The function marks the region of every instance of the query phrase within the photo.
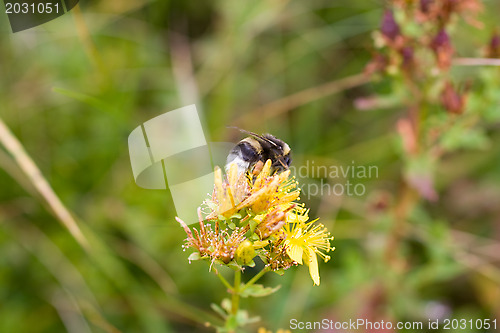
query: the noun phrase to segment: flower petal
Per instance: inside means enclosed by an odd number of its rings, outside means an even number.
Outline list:
[[[259,189],[264,185],[266,177],[270,176],[271,162],[272,164],[271,160],[268,159],[265,163],[265,164],[262,170],[258,176],[257,177],[254,183],[254,188]]]
[[[313,249],[309,248],[308,251],[307,259],[309,268],[310,275],[314,283],[314,284],[319,286],[320,282],[320,278],[319,274],[318,263],[317,259],[316,254]]]
[[[236,163],[231,163],[227,174],[228,180],[228,182],[230,186],[235,186],[233,185],[237,184],[239,176],[238,172],[238,168]]]
[[[286,246],[286,251],[289,257],[300,264],[303,264],[302,259],[303,253],[303,249],[301,246],[295,245],[291,242],[287,240],[288,241],[285,241]]]

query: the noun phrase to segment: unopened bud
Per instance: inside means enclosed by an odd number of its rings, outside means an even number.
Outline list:
[[[492,58],[500,58],[500,34],[496,31],[495,31],[492,37],[488,46],[487,53],[487,57]]]
[[[441,104],[448,112],[456,114],[462,114],[464,110],[465,104],[465,96],[459,94],[453,86],[451,82],[446,82],[442,92],[441,99]]]
[[[449,36],[443,28],[439,33],[435,36],[430,45],[436,56],[437,60],[438,67],[442,69],[448,69],[451,64],[451,60],[454,52]]]
[[[249,240],[245,240],[239,245],[236,251],[236,260],[239,264],[243,265],[247,265],[251,263],[256,254],[253,244]]]
[[[402,67],[407,70],[408,70],[412,68],[414,64],[414,51],[412,47],[407,47],[409,46],[402,48],[401,52],[402,60],[403,58]]]
[[[393,14],[391,10],[386,10],[383,17],[381,26],[381,30],[382,34],[391,40],[395,40],[400,34],[400,29],[395,19]]]
[[[431,3],[432,5],[433,0],[420,0],[420,11],[426,14],[430,11]]]

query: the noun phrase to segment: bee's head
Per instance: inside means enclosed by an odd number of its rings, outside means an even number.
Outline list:
[[[270,134],[264,134],[263,137],[268,140],[271,144],[270,150],[271,150],[274,156],[272,167],[276,170],[283,171],[288,169],[291,163],[291,150],[287,143],[275,137]]]

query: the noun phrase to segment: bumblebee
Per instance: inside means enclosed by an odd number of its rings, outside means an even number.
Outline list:
[[[272,171],[283,171],[289,168],[291,161],[291,150],[287,143],[270,134],[266,134],[258,135],[259,134],[239,129],[244,133],[249,134],[249,136],[241,140],[230,152],[227,157],[226,166],[226,171],[233,162],[238,166],[238,173],[242,173],[249,171],[255,175],[259,173],[265,163],[269,158],[272,162]]]

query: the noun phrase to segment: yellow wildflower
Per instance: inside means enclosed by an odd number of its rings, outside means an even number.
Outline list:
[[[323,258],[326,263],[331,257],[325,254],[334,249],[334,248],[330,246],[330,240],[333,240],[326,228],[321,224],[314,224],[315,221],[308,222],[290,223],[284,227],[286,252],[290,258],[300,264],[303,264],[303,260],[309,267],[310,275],[315,285],[320,285],[320,279],[316,254]]]
[[[266,239],[279,230],[286,224],[286,216],[287,210],[290,210],[294,207],[292,206],[283,212],[279,207],[264,215],[264,214],[255,217],[254,219],[260,223],[256,226],[255,232],[259,237],[262,240]]]
[[[199,230],[193,228],[192,232],[183,220],[177,217],[176,218],[185,231],[188,237],[183,248],[192,248],[196,249],[200,256],[200,258],[210,258],[212,262],[219,260],[227,264],[235,257],[235,254],[241,243],[245,241],[244,235],[248,230],[248,226],[243,228],[236,228],[231,234],[226,230],[221,230],[219,227],[219,221],[215,220],[215,231],[210,224],[205,223],[201,214],[201,209],[198,208],[199,223],[200,225]]]
[[[220,168],[215,168],[214,191],[210,199],[204,202],[211,211],[206,219],[214,219],[220,216],[228,218],[245,208],[249,208],[255,214],[263,213],[277,206],[281,206],[285,209],[295,200],[299,197],[300,191],[297,187],[296,181],[292,179],[288,179],[290,174],[290,170],[277,174],[271,175],[271,160],[268,160],[259,174],[253,183],[249,180],[245,174],[239,173],[235,164],[231,165],[227,175],[227,180],[224,180]]]
[[[226,180],[223,180],[221,169],[217,167],[214,172],[214,192],[209,200],[205,201],[205,204],[209,207],[211,211],[207,218],[208,219],[214,219],[220,216],[227,218],[237,213],[237,212],[244,207],[241,204],[244,199],[249,195],[249,182],[247,177],[243,174],[239,174],[237,168],[236,164],[232,164],[229,169]]]
[[[334,249],[329,242],[334,239],[322,224],[314,224],[315,221],[308,222],[308,210],[301,204],[296,202],[300,193],[296,180],[290,177],[290,170],[279,173],[271,173],[271,162],[269,159],[255,177],[255,172],[242,174],[238,172],[236,164],[232,164],[224,177],[220,168],[215,168],[214,191],[210,198],[204,202],[210,211],[204,220],[199,209],[200,228],[191,231],[182,220],[177,219],[188,235],[185,246],[193,248],[200,254],[191,258],[209,259],[214,263],[228,264],[234,260],[239,265],[250,265],[255,256],[259,256],[271,270],[285,270],[292,266],[305,263],[309,268],[310,275],[315,285],[320,285],[317,254],[326,262],[331,258],[325,254]],[[205,223],[206,219],[214,223],[215,229]]]
[[[297,183],[292,178],[289,181],[290,169],[278,174],[271,175],[271,160],[267,160],[262,170],[256,178],[255,183],[251,186],[250,195],[242,202],[242,206],[250,208],[256,214],[264,212],[273,207],[293,202],[295,200],[299,197],[300,191],[297,187]]]

